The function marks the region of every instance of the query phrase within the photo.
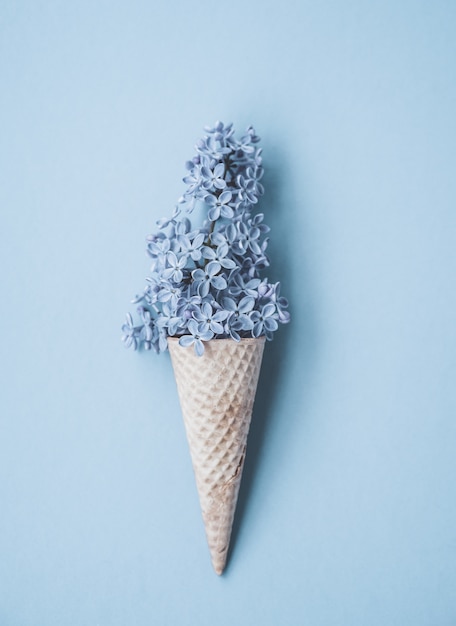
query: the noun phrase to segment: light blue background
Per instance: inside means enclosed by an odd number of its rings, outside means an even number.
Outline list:
[[[3,1],[0,6],[1,409],[0,436],[0,626],[290,625],[327,626],[454,626],[456,622],[456,328],[455,324],[456,158],[456,3],[448,1],[368,1],[205,2]],[[252,122],[263,139],[267,192],[261,205],[272,228],[269,277],[283,282],[283,293],[290,298],[293,321],[267,346],[228,569],[221,579],[212,572],[169,358],[124,351],[118,337],[131,297],[142,288],[148,268],[143,242],[159,217],[169,215],[183,189],[184,166],[204,125],[220,118],[242,129]]]

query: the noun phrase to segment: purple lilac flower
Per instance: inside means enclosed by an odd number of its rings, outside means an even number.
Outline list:
[[[223,244],[228,243],[223,233],[219,230],[212,233],[211,238],[211,244],[218,246]]]
[[[147,304],[152,305],[156,303],[158,298],[158,294],[161,289],[161,278],[158,272],[152,271],[148,277],[146,277],[146,281],[148,284],[145,289],[141,299],[138,295],[134,301],[139,302],[144,299]]]
[[[274,295],[275,291],[274,290],[274,286],[267,281],[267,279],[264,279],[261,283],[258,288],[258,292],[261,298],[268,299],[272,299]]]
[[[138,311],[141,317],[142,322],[142,326],[140,331],[142,339],[148,344],[152,339],[153,333],[152,328],[153,322],[151,314],[149,310],[142,306],[138,307]],[[145,348],[149,349],[150,345]]]
[[[231,150],[229,146],[224,146],[222,142],[213,135],[210,135],[198,141],[195,147],[198,152],[202,155],[217,160],[222,159],[224,155],[229,153]]]
[[[151,268],[151,272],[158,267],[163,266],[166,258],[166,255],[171,247],[171,243],[164,233],[160,233],[156,235],[149,235],[147,238],[147,246],[146,251],[152,260],[153,262]]]
[[[225,126],[222,122],[218,121],[213,127],[205,127],[206,132],[208,133],[210,137],[214,139],[216,143],[219,147],[219,155],[229,154],[233,150],[232,141],[231,139],[234,133],[233,125],[231,123]],[[204,147],[202,149],[204,152]]]
[[[256,255],[261,255],[261,249],[258,241],[261,233],[258,227],[255,226],[251,227],[243,223],[239,223],[239,231],[240,235],[239,242],[239,247],[244,251],[248,251],[249,249]]]
[[[239,201],[254,204],[258,203],[258,196],[257,187],[255,181],[247,178],[240,174],[237,179],[237,183],[239,188],[238,197]]]
[[[235,341],[240,341],[239,331],[249,331],[253,329],[254,324],[248,315],[255,305],[255,299],[249,296],[245,296],[238,302],[231,298],[227,297],[223,298],[222,303],[226,311],[229,311],[229,316],[226,325],[226,330]]]
[[[179,327],[183,325],[183,319],[178,315],[176,315],[175,310],[169,303],[165,303],[162,308],[161,316],[156,320],[156,326],[160,329],[167,329],[168,335],[172,336],[176,335]]]
[[[181,294],[181,290],[178,286],[174,285],[168,281],[163,281],[159,292],[157,296],[157,301],[161,303],[170,302],[171,306],[176,307],[178,301]]]
[[[196,293],[194,293],[195,289],[195,285],[189,285],[187,290],[183,292],[177,303],[176,311],[176,315],[185,320],[191,319],[194,311],[196,311],[199,306],[202,302],[202,299],[200,295]]]
[[[218,290],[222,290],[227,288],[226,279],[218,275],[221,269],[221,265],[217,262],[211,260],[204,269],[197,269],[192,272],[192,276],[198,287],[199,296],[204,297],[208,295],[211,286]]]
[[[201,250],[205,237],[203,233],[196,233],[192,239],[187,235],[179,235],[178,240],[181,246],[182,252],[188,253],[193,261],[197,261],[201,259],[202,254]]]
[[[155,327],[156,329],[152,342],[152,346],[156,353],[161,353],[167,349],[167,336],[165,332],[164,328]]]
[[[273,292],[271,295],[271,299],[276,305],[279,323],[280,322],[284,324],[289,323],[290,319],[290,313],[284,309],[288,308],[288,300],[280,295],[280,282],[277,282],[273,287]]]
[[[230,283],[228,290],[231,296],[240,296],[242,293],[255,299],[259,297],[259,287],[261,282],[259,278],[250,279],[246,281],[241,273],[236,273],[233,277]]]
[[[198,191],[201,185],[202,179],[201,173],[201,169],[199,165],[191,164],[192,166],[189,173],[183,178],[183,182],[185,182],[188,186],[186,194],[190,195]]]
[[[194,345],[195,352],[198,356],[202,356],[204,352],[204,348],[203,341],[208,341],[214,337],[214,333],[210,330],[202,331],[200,330],[196,321],[193,319],[189,321],[187,327],[191,335],[183,335],[179,340],[179,344],[184,347],[188,347]]]
[[[180,283],[183,278],[183,274],[182,269],[186,267],[188,255],[184,253],[178,256],[172,251],[168,251],[166,258],[167,268],[163,270],[162,275],[166,280],[171,280],[176,283]]]
[[[227,256],[229,249],[227,242],[219,244],[216,249],[206,246],[202,247],[202,257],[210,261],[215,261],[219,263],[223,268],[228,269],[233,269],[236,267],[236,263],[231,259],[230,260]]]
[[[257,213],[253,218],[249,220],[249,225],[252,226],[257,227],[260,231],[261,234],[265,234],[269,232],[270,230],[269,226],[263,223],[264,215],[261,213]]]
[[[212,170],[210,167],[204,166],[201,169],[202,186],[206,191],[219,190],[223,190],[226,186],[226,182],[223,177],[225,173],[225,165],[222,163],[218,163]]]
[[[234,131],[232,123],[225,125],[220,121],[217,121],[213,127],[207,126],[204,127],[204,130],[209,134],[215,135],[215,138],[219,140],[227,139],[233,135]]]
[[[177,241],[180,235],[184,235],[190,232],[191,230],[191,222],[187,217],[183,217],[182,219],[178,221],[175,225],[175,231]]]
[[[199,329],[203,331],[211,331],[215,334],[223,334],[224,331],[222,322],[227,318],[229,314],[228,311],[221,310],[214,312],[211,305],[207,302],[204,302],[201,307],[193,312],[193,317],[198,323]]]
[[[255,149],[253,145],[252,144],[252,136],[249,132],[247,134],[243,136],[239,142],[237,142],[237,146],[238,150],[241,150],[244,154],[249,155],[253,153]]]
[[[238,342],[241,340],[241,331],[245,337],[245,331],[252,331],[254,325],[251,319],[246,315],[239,315],[238,317],[234,316],[229,318],[226,325],[227,331],[230,337],[234,340]]]
[[[232,298],[228,297],[224,297],[222,300],[222,304],[225,310],[230,312],[235,316],[237,316],[248,313],[254,308],[255,303],[255,299],[249,296],[245,296],[238,302]]]
[[[204,201],[209,206],[208,215],[208,219],[211,221],[217,221],[221,216],[225,218],[232,218],[234,214],[233,209],[230,204],[232,197],[232,192],[227,190],[217,196],[209,194],[205,196]]]
[[[254,337],[259,337],[266,331],[273,331],[277,330],[278,326],[276,319],[276,308],[274,304],[270,303],[263,306],[261,312],[256,310],[249,315],[254,325],[252,333]]]
[[[123,333],[122,340],[127,348],[132,347],[136,350],[138,346],[138,331],[134,326],[132,317],[130,313],[127,313],[126,318],[127,322],[123,324],[121,329]]]

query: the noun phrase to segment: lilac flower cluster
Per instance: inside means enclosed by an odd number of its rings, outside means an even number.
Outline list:
[[[280,295],[280,283],[271,284],[259,274],[270,264],[265,252],[269,241],[264,235],[270,230],[264,223],[262,213],[251,213],[264,191],[261,181],[263,174],[261,149],[257,147],[259,138],[251,126],[240,139],[236,139],[233,126],[217,122],[213,128],[205,128],[206,134],[196,145],[196,156],[186,164],[187,174],[183,180],[187,186],[171,218],[158,220],[159,231],[147,237],[147,252],[152,262],[145,290],[132,301],[137,304],[138,322],[129,314],[122,328],[124,345],[135,348],[139,346],[161,352],[167,349],[167,336],[177,336],[182,347],[193,345],[198,356],[204,353],[204,342],[216,338],[231,338],[238,342],[241,338],[265,336],[269,341],[280,323],[287,323],[290,319],[287,300]],[[203,208],[206,218],[200,228],[193,228],[189,217],[196,207]]]

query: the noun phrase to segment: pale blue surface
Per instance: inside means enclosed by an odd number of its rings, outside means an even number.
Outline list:
[[[456,147],[456,4],[448,1],[254,2],[18,2],[3,0],[0,6],[0,154],[1,262],[0,583],[0,626],[292,625],[323,626],[453,626],[456,622],[456,326],[455,321]],[[263,139],[267,190],[262,206],[271,225],[272,279],[283,279],[284,293],[290,297],[293,324],[280,329],[268,350],[261,380],[229,567],[221,579],[214,574],[210,564],[169,358],[124,351],[118,335],[131,296],[142,287],[147,265],[142,246],[156,219],[169,214],[183,189],[184,166],[204,125],[219,118],[243,128],[252,122]]]

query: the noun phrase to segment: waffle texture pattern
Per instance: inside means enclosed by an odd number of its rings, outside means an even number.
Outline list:
[[[238,343],[230,339],[215,339],[206,343],[203,356],[197,357],[192,347],[185,348],[179,345],[177,338],[168,338],[168,344],[176,380],[195,476],[205,528],[213,566],[217,573],[221,574],[225,566],[245,455],[249,428],[265,342],[264,336],[256,339],[243,339]]]

